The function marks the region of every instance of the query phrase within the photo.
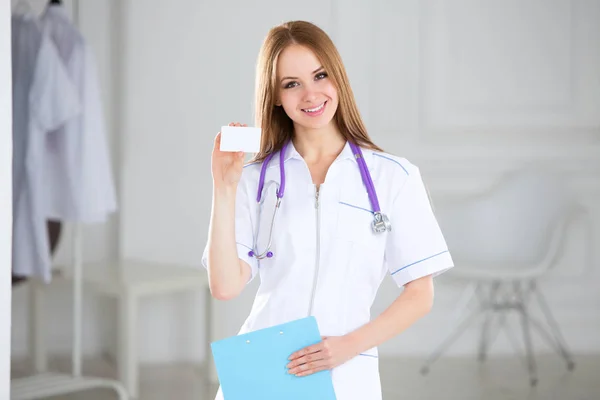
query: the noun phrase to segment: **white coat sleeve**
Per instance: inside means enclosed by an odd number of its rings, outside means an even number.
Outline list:
[[[391,215],[392,230],[388,235],[385,252],[385,259],[388,270],[398,286],[403,286],[409,282],[428,275],[436,276],[453,267],[453,262],[443,235],[433,211],[419,169],[413,165],[407,169],[408,175],[404,184],[393,203]]]
[[[117,210],[117,204],[108,143],[98,75],[95,58],[89,46],[84,46],[71,61],[79,63],[77,69],[81,71],[80,79],[82,111],[80,129],[81,138],[80,142],[82,155],[79,167],[81,171],[79,172],[80,180],[79,184],[81,196],[78,206],[81,220],[89,222],[104,222],[109,215]]]
[[[235,215],[235,236],[238,258],[246,262],[251,268],[251,276],[247,283],[250,283],[258,273],[258,263],[256,259],[248,254],[252,249],[254,242],[254,234],[252,214],[255,208],[249,193],[247,179],[243,178],[247,175],[243,174],[238,186],[236,194]],[[203,252],[202,263],[205,268],[207,268],[208,260],[208,242]]]

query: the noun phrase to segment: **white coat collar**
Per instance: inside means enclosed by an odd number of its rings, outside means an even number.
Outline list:
[[[348,141],[334,162],[346,160],[353,160],[354,163],[356,163],[356,159],[354,155]],[[287,147],[284,156],[284,163],[291,159],[303,160],[303,157],[299,154],[294,145],[291,140]],[[373,151],[360,147],[367,164],[370,162]],[[274,166],[279,166],[280,162],[279,153],[274,155],[269,164],[269,167]]]

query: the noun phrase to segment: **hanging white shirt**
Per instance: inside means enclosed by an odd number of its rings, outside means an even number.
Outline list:
[[[439,274],[453,267],[453,262],[434,214],[418,168],[405,159],[386,154],[363,149],[364,158],[372,178],[382,212],[388,216],[392,225],[392,231],[377,235],[372,231],[373,211],[356,159],[348,143],[329,169],[317,195],[308,167],[291,142],[284,155],[285,177],[285,193],[274,223],[271,249],[274,257],[258,260],[248,254],[253,247],[258,254],[263,252],[269,240],[269,231],[276,200],[276,192],[280,179],[279,156],[274,156],[266,171],[262,207],[256,202],[261,163],[245,166],[237,191],[235,227],[238,256],[251,266],[252,278],[260,275],[260,286],[250,313],[239,333],[245,333],[313,315],[317,320],[321,336],[341,336],[353,331],[370,321],[370,310],[382,280],[389,273],[399,287],[421,277]],[[378,365],[378,349],[372,348],[333,370],[332,374],[337,400],[377,400],[382,398]],[[201,263],[207,267],[207,246]],[[216,399],[222,399],[220,391]]]
[[[46,162],[48,207],[47,214],[49,218],[88,223],[102,222],[117,208],[115,191],[110,158],[107,144],[105,124],[94,56],[90,48],[79,31],[69,19],[63,5],[49,5],[41,16],[42,27],[50,36],[58,49],[69,76],[76,88],[81,104],[81,113],[53,132],[47,147],[48,157]]]
[[[50,131],[56,129],[79,113],[79,106],[76,92],[54,45],[47,35],[43,34],[33,14],[15,14],[12,18],[13,147],[13,270],[15,274],[23,276],[39,276],[48,282],[51,268],[48,239],[46,227],[45,166],[46,142]]]

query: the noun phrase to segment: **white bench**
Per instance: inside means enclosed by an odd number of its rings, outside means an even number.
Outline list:
[[[210,344],[214,337],[212,311],[212,302],[206,270],[202,268],[194,268],[177,265],[131,260],[123,261],[83,264],[82,281],[84,290],[115,298],[118,302],[118,352],[117,363],[119,379],[127,390],[131,398],[137,398],[139,393],[138,356],[137,348],[138,336],[138,303],[144,298],[182,292],[203,290],[205,294],[205,314],[206,350],[209,378],[213,382],[215,375]],[[44,291],[57,284],[71,281],[69,271],[65,271],[54,276],[51,285],[46,285],[33,281],[31,308],[31,327],[29,334],[34,364],[36,372],[47,372],[47,354],[45,341],[44,306]]]

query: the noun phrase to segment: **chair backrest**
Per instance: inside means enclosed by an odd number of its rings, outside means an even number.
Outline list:
[[[564,220],[572,203],[571,194],[567,186],[563,175],[556,172],[530,167],[509,174],[489,191],[457,202],[449,201],[437,205],[436,214],[456,263],[465,262],[483,268],[487,266],[499,266],[503,269],[536,267],[547,261],[560,243],[558,228],[562,228]]]

